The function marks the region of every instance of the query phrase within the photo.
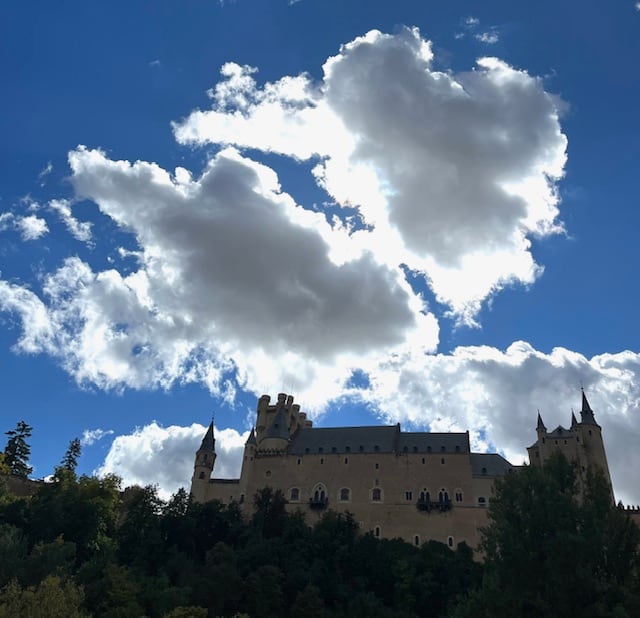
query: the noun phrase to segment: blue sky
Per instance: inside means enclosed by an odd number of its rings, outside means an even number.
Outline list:
[[[398,422],[415,429],[470,430],[475,449],[497,450],[519,464],[533,439],[538,408],[549,428],[568,423],[584,386],[604,431],[616,493],[625,502],[640,503],[634,472],[640,465],[640,355],[636,324],[639,208],[637,194],[640,9],[637,3],[389,2],[252,1],[212,2],[6,3],[0,6],[0,62],[3,84],[0,154],[0,350],[3,432],[22,419],[33,425],[32,462],[36,478],[49,475],[72,438],[85,436],[81,471],[115,471],[128,482],[158,483],[167,493],[190,480],[193,449],[214,412],[220,451],[218,475],[234,474],[258,395],[289,391],[320,425]]]

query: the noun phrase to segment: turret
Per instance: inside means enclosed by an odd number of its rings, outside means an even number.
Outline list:
[[[547,430],[542,419],[540,412],[538,411],[537,421],[537,425],[536,430],[539,436],[541,435],[539,434],[546,434]]]
[[[598,425],[595,420],[594,414],[587,399],[585,392],[582,389],[582,398],[581,419],[582,424]]]
[[[191,492],[196,501],[204,501],[206,492],[206,488],[212,473],[217,455],[215,451],[214,422],[212,421],[209,426],[199,449],[197,450],[194,465],[194,471],[191,486]]]

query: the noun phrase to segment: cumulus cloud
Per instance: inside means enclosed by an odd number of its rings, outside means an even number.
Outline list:
[[[434,70],[431,43],[423,39],[417,29],[407,29],[395,36],[373,31],[343,46],[339,53],[325,62],[323,81],[315,84],[307,75],[289,76],[258,87],[254,68],[230,64],[222,66],[222,80],[211,90],[212,110],[195,112],[173,127],[180,142],[228,144],[317,161],[313,175],[339,205],[355,207],[373,231],[355,233],[353,240],[377,249],[376,254],[390,265],[405,263],[415,271],[423,273],[439,299],[448,304],[461,320],[471,323],[485,299],[505,285],[516,282],[531,284],[541,271],[531,255],[529,236],[554,234],[562,229],[557,220],[559,200],[555,183],[564,173],[566,139],[559,126],[559,100],[545,91],[543,81],[496,58],[479,58],[475,70],[454,74]]]
[[[82,242],[88,243],[92,240],[91,223],[78,221],[73,215],[71,206],[68,200],[55,199],[50,201],[48,205],[50,209],[57,213],[70,233],[78,240]]]
[[[338,393],[354,368],[392,350],[413,347],[433,351],[437,343],[437,323],[407,284],[401,270],[379,263],[370,251],[336,251],[348,237],[344,230],[332,230],[323,215],[300,208],[279,186],[275,172],[228,149],[215,156],[199,179],[180,168],[172,175],[152,163],[109,160],[101,151],[80,148],[70,153],[71,180],[79,197],[93,200],[104,214],[133,235],[139,246],[139,269],[125,276],[116,269],[97,272],[77,257],[67,258],[61,267],[43,279],[42,300],[30,290],[12,287],[14,302],[7,307],[23,317],[24,343],[56,355],[79,382],[87,381],[104,388],[170,386],[176,381],[205,383],[216,395],[227,389],[222,374],[236,368],[241,382],[254,391],[286,383],[317,404]],[[48,330],[32,331],[31,306],[43,311]],[[17,298],[29,299],[23,312]]]
[[[24,216],[16,215],[10,212],[0,213],[0,231],[4,231],[10,229],[18,231],[24,241],[36,240],[47,233],[49,229],[45,220],[35,215],[30,215]]]
[[[106,430],[99,428],[91,430],[84,430],[82,435],[81,442],[81,446],[91,446],[96,442],[107,436],[115,434],[113,430]]]
[[[158,485],[160,495],[165,499],[181,487],[189,490],[196,451],[206,431],[206,427],[195,423],[189,426],[175,426],[163,427],[155,421],[128,434],[117,436],[114,440],[102,466],[95,472],[100,475],[114,473],[121,477],[125,486],[132,485]],[[218,478],[238,478],[244,446],[248,436],[248,432],[241,434],[233,429],[216,429],[215,433],[217,457],[214,476]]]

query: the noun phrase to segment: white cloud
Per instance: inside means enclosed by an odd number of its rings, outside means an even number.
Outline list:
[[[72,236],[81,242],[90,243],[92,239],[92,234],[91,229],[93,225],[89,222],[80,222],[73,216],[70,204],[68,200],[53,199],[48,203],[49,208],[58,214]]]
[[[115,434],[113,430],[106,430],[99,428],[91,430],[84,430],[82,435],[81,442],[81,446],[91,446],[96,442],[107,436]]]
[[[636,10],[640,11],[640,2],[636,2],[635,5]]]
[[[102,466],[95,472],[100,475],[114,473],[122,477],[125,486],[137,484],[143,486],[157,483],[161,497],[167,498],[181,487],[189,490],[196,451],[206,431],[206,427],[195,423],[187,427],[175,426],[163,427],[155,422],[135,430],[132,434],[116,436]],[[214,476],[220,478],[237,478],[239,474],[244,446],[249,432],[241,434],[232,429],[216,429],[215,433],[217,457]]]
[[[499,35],[496,29],[492,29],[487,31],[475,34],[474,37],[479,41],[483,43],[493,45],[491,44],[496,44],[499,40]]]
[[[0,213],[0,232],[11,229],[18,231],[24,241],[36,240],[50,231],[45,220],[34,215],[30,215],[24,216],[16,215],[10,212]]]
[[[34,215],[30,215],[23,217],[16,217],[16,226],[20,231],[23,240],[35,240],[48,233],[49,229],[45,220]]]
[[[39,172],[38,176],[38,180],[41,187],[43,187],[46,183],[46,178],[53,170],[53,166],[50,160],[45,167]]]
[[[339,54],[325,61],[323,82],[315,84],[304,74],[257,87],[254,68],[228,64],[222,68],[223,80],[212,89],[213,109],[195,112],[173,128],[179,142],[230,144],[288,155],[296,159],[316,159],[315,179],[340,204],[356,207],[374,231],[354,233],[351,240],[373,248],[378,258],[393,266],[404,262],[416,272],[423,272],[437,296],[464,321],[471,323],[485,299],[509,283],[532,283],[541,271],[530,253],[529,236],[554,234],[562,229],[557,222],[559,200],[555,183],[564,173],[566,139],[560,130],[558,99],[545,92],[542,81],[495,58],[480,58],[475,71],[444,74],[433,69],[431,45],[414,28],[394,36],[373,31],[343,46]]]
[[[70,154],[71,179],[79,197],[92,199],[106,216],[133,234],[140,248],[140,269],[125,276],[115,269],[97,272],[78,258],[69,258],[43,281],[43,302],[25,288],[22,296],[30,302],[23,313],[17,300],[8,308],[23,316],[24,341],[58,357],[78,382],[90,382],[104,388],[170,386],[176,382],[202,382],[218,395],[230,390],[223,373],[236,368],[241,384],[254,391],[290,385],[313,406],[339,395],[353,368],[370,365],[394,350],[435,350],[438,333],[435,317],[423,314],[423,301],[412,292],[400,270],[381,265],[369,251],[335,251],[349,238],[344,230],[333,231],[321,214],[301,209],[280,188],[274,172],[227,149],[210,162],[202,176],[195,180],[183,169],[171,175],[152,163],[111,161],[100,152],[80,148]],[[31,332],[30,304],[43,308],[50,328],[45,339],[40,331]]]

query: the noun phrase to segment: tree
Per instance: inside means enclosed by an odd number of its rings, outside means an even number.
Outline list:
[[[575,467],[559,453],[547,461],[543,467],[534,466],[526,467],[496,482],[488,514],[490,524],[484,531],[480,549],[485,552],[485,572],[482,587],[459,609],[456,615],[529,616],[561,617],[583,615],[603,617],[633,615],[637,600],[634,591],[637,580],[640,531],[613,503],[607,484],[599,474],[587,475],[585,493],[581,496],[577,486]]]
[[[21,421],[16,424],[16,429],[5,432],[9,438],[4,452],[5,458],[5,463],[9,468],[11,474],[17,476],[26,478],[33,471],[32,467],[28,466],[28,462],[31,450],[26,440],[31,436],[32,428],[25,421]]]
[[[79,458],[81,454],[81,444],[79,438],[75,438],[70,441],[69,445],[61,462],[61,467],[65,470],[72,472],[75,472]]]

